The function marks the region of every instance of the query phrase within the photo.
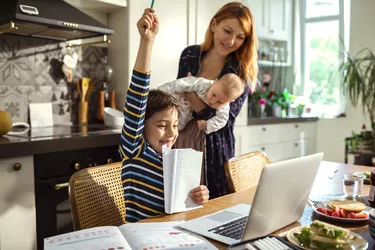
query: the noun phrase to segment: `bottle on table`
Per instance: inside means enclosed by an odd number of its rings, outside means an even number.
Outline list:
[[[374,207],[375,207],[375,167],[373,167],[371,168],[370,183],[370,188],[368,200],[371,206]]]

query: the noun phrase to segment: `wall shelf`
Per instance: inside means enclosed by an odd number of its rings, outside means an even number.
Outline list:
[[[287,67],[291,65],[286,62],[277,62],[262,60],[258,60],[258,65],[261,66],[268,66],[283,67]]]

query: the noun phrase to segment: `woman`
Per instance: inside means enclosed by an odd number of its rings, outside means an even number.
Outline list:
[[[233,2],[225,5],[219,10],[211,20],[208,28],[206,32],[205,41],[200,45],[189,46],[182,53],[180,60],[178,78],[184,77],[189,74],[210,79],[214,79],[219,78],[227,73],[234,73],[241,77],[246,83],[245,90],[241,96],[230,104],[230,113],[228,122],[225,127],[218,131],[207,135],[198,129],[197,121],[202,119],[206,120],[215,115],[215,110],[207,106],[197,97],[195,93],[186,93],[182,94],[191,105],[195,111],[192,115],[197,119],[191,121],[181,133],[175,145],[176,148],[181,148],[190,147],[201,151],[205,151],[204,181],[210,191],[210,198],[218,197],[229,193],[229,191],[224,169],[224,163],[235,155],[235,140],[233,132],[235,118],[239,113],[248,95],[250,87],[255,85],[258,72],[257,59],[257,36],[256,38],[252,14],[248,8],[239,2]],[[206,143],[206,149],[204,149],[204,143]],[[250,82],[252,86],[248,86]]]

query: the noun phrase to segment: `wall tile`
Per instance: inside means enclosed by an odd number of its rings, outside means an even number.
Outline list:
[[[53,106],[54,123],[63,123],[76,122],[78,95],[75,83],[66,83],[61,69],[64,55],[76,53],[79,55],[79,61],[75,70],[75,75],[77,79],[81,77],[87,77],[91,78],[94,85],[89,100],[89,123],[99,123],[96,119],[97,95],[98,90],[101,85],[100,79],[98,79],[98,71],[103,58],[107,56],[107,49],[99,47],[76,47],[68,50],[63,43],[50,40],[8,35],[0,35],[0,109],[10,112],[14,121],[21,121],[28,122],[28,103],[51,102]]]

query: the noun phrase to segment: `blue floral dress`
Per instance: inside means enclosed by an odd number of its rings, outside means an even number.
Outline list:
[[[235,120],[241,109],[249,93],[249,87],[247,84],[244,91],[240,97],[230,104],[229,118],[227,124],[221,129],[213,133],[206,135],[197,128],[196,121],[193,120],[188,133],[181,131],[180,135],[176,143],[176,148],[183,147],[190,147],[204,152],[204,138],[206,143],[205,154],[204,174],[205,182],[210,192],[210,199],[228,194],[229,190],[224,168],[224,163],[235,155],[235,139],[233,131]],[[179,66],[179,70],[177,78],[181,78],[187,76],[189,71],[193,76],[197,76],[200,70],[202,58],[206,55],[206,52],[201,52],[201,47],[197,44],[186,48],[181,54]],[[219,78],[228,73],[232,73],[239,74],[239,64],[236,58],[230,55],[221,72]],[[193,112],[193,116],[197,119],[208,119],[215,115],[215,109],[209,107],[198,113]]]

